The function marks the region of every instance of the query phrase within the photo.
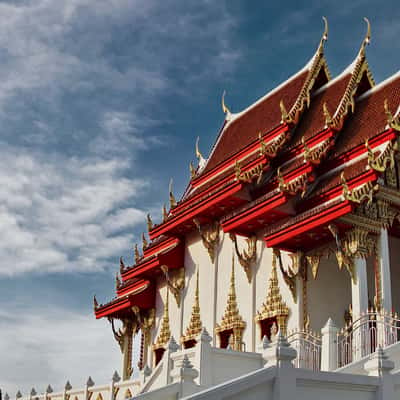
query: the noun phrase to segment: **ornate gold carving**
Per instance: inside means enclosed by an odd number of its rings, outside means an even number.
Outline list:
[[[116,290],[118,290],[120,288],[121,284],[121,280],[120,280],[118,272],[116,272]]]
[[[140,261],[141,257],[139,251],[138,246],[139,245],[135,244],[134,249],[134,253],[135,263],[138,263]]]
[[[309,264],[310,265],[313,278],[315,280],[317,277],[320,261],[322,257],[322,255],[318,254],[314,255],[310,255],[306,256],[306,259]]]
[[[262,139],[261,131],[259,134],[260,148],[260,156],[264,156],[264,155],[270,158],[274,158],[277,154],[280,148],[286,143],[290,136],[285,132],[283,132],[276,137],[267,144]]]
[[[226,114],[226,119],[228,119],[230,118],[232,114],[228,107],[227,107],[225,103],[225,98],[226,92],[224,89],[221,102],[223,113]]]
[[[291,267],[289,266],[287,271],[283,266],[283,264],[280,249],[273,249],[273,257],[277,257],[279,262],[280,270],[282,274],[283,278],[291,293],[295,304],[297,303],[297,291],[296,276],[300,269],[302,254],[301,252],[290,254],[289,255],[291,259],[292,265]]]
[[[231,345],[233,350],[237,351],[241,351],[243,331],[247,325],[239,313],[237,302],[235,284],[234,258],[232,255],[232,267],[230,283],[230,287],[228,295],[227,305],[224,314],[220,323],[216,325],[215,330],[216,334],[229,330],[234,331],[231,337],[232,341]]]
[[[151,307],[151,309],[141,312],[142,317],[141,318],[141,323],[140,327],[142,332],[142,338],[140,358],[138,363],[139,369],[143,369],[145,365],[145,361],[147,358],[147,351],[150,344],[150,332],[155,322],[155,309]]]
[[[190,161],[189,165],[190,175],[192,180],[196,175],[196,170],[194,166],[193,165],[192,161]]]
[[[316,80],[322,68],[323,68],[329,81],[330,77],[330,74],[324,58],[324,44],[328,37],[328,26],[327,19],[323,16],[324,26],[324,31],[322,36],[307,77],[305,81],[298,97],[289,112],[283,112],[282,107],[281,106],[282,122],[287,123],[297,123],[302,112],[306,106],[309,107],[310,103],[310,94]]]
[[[126,362],[124,362],[124,369],[127,369],[121,372],[126,379],[131,376],[133,371],[132,364],[132,351],[133,335],[137,330],[137,324],[134,320],[124,319],[122,321],[122,328],[116,330],[114,324],[114,318],[109,318],[114,336],[115,339],[119,345],[121,351],[126,358]]]
[[[168,212],[166,208],[165,204],[163,205],[162,214],[163,218],[163,222],[167,222],[166,221],[168,218]]]
[[[281,121],[282,123],[288,121],[290,121],[290,119],[287,111],[282,99],[281,99],[279,104],[281,113]]]
[[[343,171],[341,177],[340,176],[343,190],[342,194],[345,199],[359,204],[366,199],[370,203],[372,202],[374,193],[379,190],[379,186],[374,184],[373,182],[368,182],[357,188],[350,190],[345,178]]]
[[[300,191],[301,193],[301,197],[304,197],[305,194],[307,189],[307,184],[308,178],[306,174],[299,175],[299,176],[293,179],[289,182],[285,182],[285,181],[281,173],[280,166],[277,170],[277,177],[279,190],[282,192],[287,193],[291,195],[295,195],[296,193]]]
[[[388,103],[387,99],[385,99],[384,104],[384,108],[387,119],[388,126],[395,130],[400,131],[400,113],[397,113],[397,115],[393,116],[390,110],[389,111]]]
[[[388,168],[394,169],[395,165],[395,161],[394,156],[395,151],[397,151],[398,147],[397,142],[393,143],[394,142],[389,142],[384,150],[377,156],[373,152],[368,143],[368,139],[367,138],[365,145],[368,151],[368,165],[376,171],[380,172],[384,172]]]
[[[187,342],[192,340],[196,340],[201,332],[202,328],[202,323],[200,313],[199,289],[199,269],[198,267],[196,277],[196,286],[195,291],[194,302],[191,315],[189,324],[186,330],[186,334],[181,336],[181,343]]]
[[[185,271],[184,266],[176,271],[175,271],[170,274],[168,267],[162,264],[161,269],[165,276],[167,284],[169,289],[172,293],[177,303],[178,307],[180,307],[181,301],[181,293],[185,285]]]
[[[280,292],[276,264],[276,257],[275,253],[273,254],[271,275],[269,279],[269,286],[267,294],[266,300],[263,304],[260,311],[258,311],[254,321],[259,322],[266,319],[276,317],[278,322],[279,328],[286,337],[287,325],[287,320],[289,316],[289,309],[286,304],[283,300]]]
[[[153,345],[153,350],[156,350],[160,348],[164,348],[168,342],[171,336],[171,334],[169,322],[169,288],[167,288],[166,301],[165,301],[163,318],[162,320],[161,327],[159,335],[156,340],[156,341]]]
[[[122,275],[125,271],[126,268],[122,257],[120,257],[120,274]]]
[[[352,256],[346,251],[346,247],[343,245],[341,240],[339,236],[339,232],[337,228],[334,224],[327,225],[334,238],[336,243],[336,251],[335,253],[340,271],[344,265],[351,277],[353,283],[356,283],[356,277],[354,269],[354,261]]]
[[[400,213],[390,206],[389,202],[384,200],[377,200],[377,206],[379,219],[385,229],[392,226],[395,219],[399,214]]]
[[[305,162],[309,162],[313,164],[319,164],[322,158],[330,147],[331,143],[329,139],[322,142],[318,144],[311,149],[308,146],[303,136],[302,141],[302,142],[304,149],[303,154],[304,160]]]
[[[173,183],[173,179],[171,178],[169,185],[169,195],[170,207],[171,209],[176,207],[177,205],[177,203],[174,195],[172,189]]]
[[[344,242],[345,251],[353,257],[360,258],[366,258],[371,255],[373,251],[375,246],[375,242],[369,235],[369,231],[358,227],[357,227],[346,232],[346,238]]]
[[[200,224],[200,222],[196,219],[192,219],[197,228],[201,237],[204,246],[207,250],[210,257],[212,263],[214,263],[215,259],[216,252],[216,248],[219,242],[219,226],[218,222],[214,222],[213,224],[209,225],[208,229],[203,229]]]
[[[241,169],[239,162],[236,159],[235,168],[235,179],[242,182],[251,183],[254,178],[258,178],[256,182],[258,185],[261,181],[263,173],[263,167],[264,167],[263,163],[260,163],[255,166],[249,170],[242,172]]]
[[[241,254],[238,247],[236,235],[233,232],[228,235],[234,244],[235,251],[238,258],[239,262],[244,269],[249,283],[251,282],[252,276],[252,272],[251,267],[256,261],[257,256],[256,253],[256,246],[257,240],[256,236],[252,236],[246,239],[247,246],[247,250],[245,250]]]
[[[331,115],[328,109],[326,102],[324,102],[323,105],[323,112],[325,120],[325,125],[328,127],[333,125],[333,120]]]
[[[143,252],[147,249],[148,245],[148,242],[144,233],[142,233],[142,248]]]

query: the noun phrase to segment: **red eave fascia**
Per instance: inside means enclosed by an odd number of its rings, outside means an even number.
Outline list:
[[[183,223],[196,217],[200,213],[212,206],[218,203],[219,201],[237,193],[242,189],[243,185],[241,182],[233,182],[232,184],[211,196],[206,198],[198,204],[192,207],[187,209],[179,215],[175,216],[163,223],[155,227],[149,234],[151,240],[153,240],[157,237],[168,232],[172,229]]]
[[[150,270],[159,266],[159,261],[157,256],[153,256],[152,258],[141,263],[133,267],[126,271],[121,274],[122,281],[124,282]]]
[[[159,243],[158,244],[144,250],[144,256],[145,258],[149,257],[166,249],[174,245],[179,243],[180,239],[176,238],[171,237],[173,238],[167,238],[163,241]]]
[[[131,294],[139,289],[140,289],[145,286],[145,285],[151,283],[147,280],[142,279],[137,281],[136,281],[129,284],[124,287],[117,289],[116,294],[117,292],[117,297],[122,297],[122,296]]]
[[[273,196],[258,204],[251,208],[240,213],[225,221],[222,225],[223,231],[226,233],[234,231],[250,221],[267,212],[287,202],[287,197],[281,192]]]
[[[228,168],[232,166],[238,161],[240,162],[240,160],[256,151],[260,146],[260,142],[258,139],[240,151],[236,153],[220,164],[219,164],[214,168],[206,173],[192,180],[191,183],[193,187],[197,187],[213,178],[216,175]],[[280,125],[262,137],[262,140],[267,144],[277,136],[280,134],[289,130],[289,124],[280,124]]]
[[[129,293],[126,293],[124,297],[117,298],[117,299],[107,304],[102,305],[95,310],[96,319],[109,316],[119,312],[126,309],[127,310],[131,308],[131,306],[135,305],[135,298],[138,303],[146,308],[150,307],[154,301],[154,287],[149,280],[141,280],[136,282],[129,287]]]
[[[330,222],[349,213],[353,210],[353,205],[350,201],[346,200],[324,210],[282,230],[269,236],[263,237],[267,247],[275,247],[292,238],[303,233]]]

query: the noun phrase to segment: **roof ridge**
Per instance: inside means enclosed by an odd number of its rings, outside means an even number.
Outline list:
[[[385,87],[387,85],[391,83],[395,80],[400,78],[400,70],[390,76],[364,93],[356,99],[356,102],[361,101],[366,98],[373,94],[373,93],[378,91]]]

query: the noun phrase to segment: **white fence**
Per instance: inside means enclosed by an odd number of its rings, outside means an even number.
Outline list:
[[[295,367],[309,369],[315,371],[321,371],[321,337],[317,334],[312,332],[304,331],[300,331],[298,332],[293,332],[288,335],[287,339],[290,344],[297,352],[297,357],[293,362]]]
[[[342,367],[353,362],[358,360],[375,352],[378,347],[384,348],[400,341],[400,321],[398,315],[385,312],[376,312],[370,310],[348,325],[339,332],[337,341],[338,345],[338,367]]]

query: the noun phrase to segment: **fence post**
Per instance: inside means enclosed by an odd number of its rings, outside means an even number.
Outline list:
[[[321,331],[322,335],[321,362],[321,371],[332,371],[338,368],[338,352],[337,341],[338,329],[330,317]]]

